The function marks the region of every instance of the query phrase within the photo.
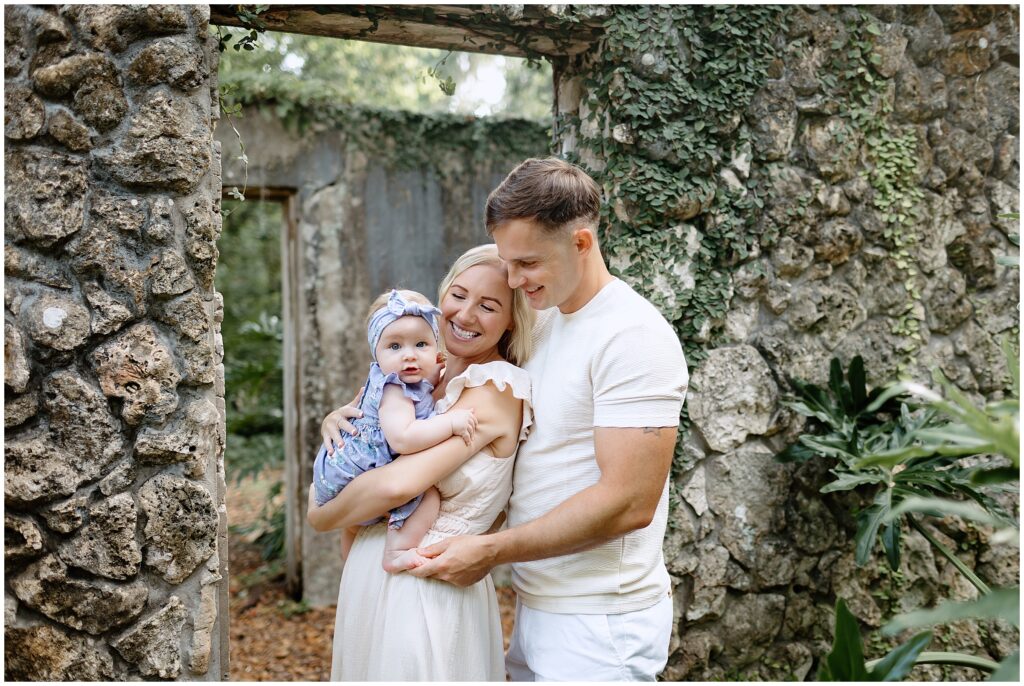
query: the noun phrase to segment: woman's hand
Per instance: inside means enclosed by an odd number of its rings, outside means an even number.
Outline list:
[[[324,419],[321,425],[321,436],[328,455],[333,455],[335,450],[343,447],[342,431],[352,436],[357,435],[358,431],[348,420],[363,417],[363,412],[357,408],[362,394],[361,389],[356,397],[348,404],[329,413]]]

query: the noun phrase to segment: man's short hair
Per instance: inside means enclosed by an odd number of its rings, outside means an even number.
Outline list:
[[[601,192],[595,181],[582,169],[563,160],[553,157],[544,159],[530,158],[519,164],[489,196],[487,201],[485,220],[488,234],[512,220],[530,220],[552,234],[581,222],[596,230],[601,200]]]

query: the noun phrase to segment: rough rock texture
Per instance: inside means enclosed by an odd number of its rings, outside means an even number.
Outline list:
[[[47,527],[57,532],[66,534],[75,530],[84,524],[87,513],[89,501],[88,496],[76,496],[49,506],[40,512],[46,522]]]
[[[97,635],[132,622],[142,611],[150,592],[143,581],[136,581],[126,585],[119,585],[109,582],[88,580],[72,576],[65,565],[55,555],[50,555],[28,567],[23,573],[8,582],[21,602],[52,619],[74,629]]]
[[[767,365],[754,347],[745,345],[732,348],[720,348],[712,351],[693,378],[689,404],[691,418],[709,446],[718,451],[726,451],[742,443],[749,433],[765,433],[776,403],[778,390]]]
[[[27,421],[36,415],[39,407],[39,401],[38,394],[34,393],[26,393],[12,399],[4,403],[4,426],[7,428],[20,425]]]
[[[223,350],[216,347],[220,321],[213,318],[216,239],[220,231],[219,158],[210,127],[219,116],[216,92],[217,42],[209,36],[209,8],[171,5],[8,5],[4,11],[5,87],[5,332],[5,678],[9,680],[128,680],[144,678],[220,679],[227,671],[225,566],[211,553],[225,527],[216,508],[223,503]],[[147,623],[142,614],[167,604],[172,592],[162,573],[195,566],[204,558],[215,565],[209,575],[178,579],[173,589],[185,601],[174,610],[178,647],[196,646],[191,673],[182,674],[179,658],[146,649],[156,661],[135,666],[109,648],[115,639]],[[202,492],[201,515],[178,518],[157,514],[150,523],[140,511],[139,487],[166,472],[188,475],[182,490]],[[145,527],[158,525],[162,548],[150,537],[150,560],[184,551],[179,562],[169,557],[155,570],[142,564]],[[179,441],[161,431],[172,414]],[[180,448],[184,465],[166,455]],[[179,398],[181,382],[188,383],[187,397]],[[180,210],[190,210],[191,230]]]
[[[150,324],[138,324],[96,348],[89,359],[95,369],[104,393],[108,396],[123,399],[122,417],[131,425],[137,425],[144,419],[161,420],[175,410],[178,403],[176,389],[181,376],[178,371],[174,353],[154,326]]]
[[[42,536],[38,526],[29,518],[5,513],[4,539],[5,543],[5,560],[8,562],[34,558],[42,554],[43,550]]]
[[[4,367],[5,385],[9,386],[14,391],[19,393],[26,390],[31,372],[29,361],[23,336],[17,326],[5,318]]]
[[[217,583],[223,579],[218,572],[219,562],[215,555],[208,564],[207,568],[202,577],[202,588],[199,609],[195,617],[193,639],[190,652],[191,656],[190,669],[193,674],[206,674],[209,668],[212,645],[212,633],[217,617]]]
[[[200,399],[190,403],[177,421],[169,422],[167,426],[161,429],[146,427],[140,432],[135,444],[135,455],[142,463],[169,464],[186,461],[202,468],[203,462],[197,462],[196,456],[206,454],[217,447],[219,432],[220,415],[216,407],[208,400]]]
[[[79,230],[83,223],[84,200],[87,184],[86,163],[61,153],[34,149],[14,149],[7,147],[5,155],[5,236],[18,241],[34,242],[47,246]]]
[[[31,89],[27,86],[17,86],[6,90],[4,99],[5,111],[5,135],[8,139],[17,140],[31,139],[37,135],[43,128],[45,117],[45,109],[41,100],[33,94]]]
[[[135,534],[137,515],[135,505],[130,495],[122,493],[101,502],[89,510],[89,522],[78,535],[59,549],[58,554],[62,561],[72,567],[82,569],[98,576],[120,580],[129,579],[137,574],[142,559],[140,546]]]
[[[58,109],[51,117],[48,124],[47,132],[56,140],[73,152],[88,152],[93,146],[93,142],[87,126],[76,120],[74,116],[66,110]]]
[[[180,640],[180,633],[188,615],[188,611],[177,596],[171,596],[169,602],[157,612],[134,626],[117,639],[111,643],[125,660],[136,664],[142,675],[170,679],[178,677],[181,669]]]
[[[73,370],[61,370],[48,377],[43,384],[43,405],[50,419],[52,434],[61,447],[78,455],[78,459],[96,465],[96,469],[88,469],[91,478],[123,454],[124,444],[121,432],[122,424],[110,413],[108,405],[101,391]]]
[[[110,152],[99,154],[98,159],[118,181],[130,188],[169,188],[180,193],[189,193],[195,190],[210,166],[211,158],[207,142],[212,135],[208,116],[197,104],[154,89],[142,104],[137,114],[132,117],[127,134]]]
[[[128,72],[129,77],[140,84],[150,86],[160,83],[167,83],[183,90],[191,90],[208,79],[205,56],[200,46],[188,39],[174,37],[160,39],[145,47],[132,62]]]
[[[765,206],[752,217],[763,240],[748,256],[728,268],[727,309],[690,341],[702,344],[702,359],[692,362],[688,408],[692,426],[675,457],[671,516],[663,551],[673,581],[676,628],[665,680],[800,680],[812,677],[831,643],[835,599],[842,596],[866,626],[876,627],[897,612],[932,606],[944,596],[967,597],[959,576],[918,533],[904,531],[901,576],[883,574],[884,559],[858,568],[852,556],[857,511],[870,503],[868,486],[842,496],[818,492],[832,477],[823,458],[799,466],[778,464],[772,455],[797,439],[807,420],[778,401],[790,393],[788,377],[827,385],[830,358],[864,357],[869,386],[885,385],[903,376],[931,385],[931,371],[938,370],[973,399],[1004,397],[1010,382],[999,341],[1019,339],[1019,269],[1000,266],[996,258],[1020,253],[1011,236],[1019,231],[1019,195],[1019,9],[1013,6],[919,5],[828,6],[787,6],[785,31],[776,31],[765,77],[742,115],[749,162],[742,174],[729,162],[739,152],[723,148],[715,168],[719,189],[755,189]],[[1008,586],[1019,583],[1018,552],[949,523],[941,532],[966,562]],[[1018,632],[962,622],[943,633],[935,650],[959,650],[1000,659]],[[662,277],[661,262],[692,251],[682,236],[645,255],[646,234],[633,252],[657,267],[633,284],[659,306],[678,301],[678,284]],[[572,113],[595,107],[585,64],[567,68],[558,85],[559,112]],[[599,110],[607,136],[628,147],[648,133]],[[580,149],[573,135],[565,135],[561,147],[603,170],[602,150]],[[716,214],[703,209],[686,221],[700,235],[716,221]],[[976,679],[979,675],[928,668],[914,678]],[[853,89],[843,72],[859,52],[865,57]],[[618,201],[611,209],[624,222],[639,214],[640,208]],[[650,79],[654,76],[627,62],[618,67],[627,78]],[[661,309],[671,322],[696,313],[686,307]],[[896,159],[907,166],[898,181],[885,168]],[[868,642],[869,659],[885,652]],[[889,147],[899,139],[907,152]]]
[[[146,565],[155,569],[170,583],[179,584],[215,551],[218,516],[212,497],[205,489],[184,478],[161,474],[146,482],[139,491],[140,505],[146,517],[145,534]]]
[[[115,674],[112,657],[102,642],[70,634],[48,625],[38,625],[26,627],[5,627],[4,646],[5,680],[18,681],[113,681]]]

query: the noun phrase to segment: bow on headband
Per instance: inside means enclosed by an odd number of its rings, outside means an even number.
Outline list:
[[[440,338],[436,316],[441,314],[439,309],[431,305],[423,305],[417,302],[405,300],[397,290],[392,290],[385,305],[374,312],[368,325],[367,335],[372,357],[376,362],[376,347],[385,328],[402,316],[420,316],[429,324],[436,339]]]

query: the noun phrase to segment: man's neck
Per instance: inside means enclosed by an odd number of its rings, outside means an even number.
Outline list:
[[[561,314],[570,314],[583,308],[607,285],[615,279],[608,270],[599,252],[595,251],[588,259],[579,286],[571,297],[564,303],[558,306]]]

